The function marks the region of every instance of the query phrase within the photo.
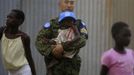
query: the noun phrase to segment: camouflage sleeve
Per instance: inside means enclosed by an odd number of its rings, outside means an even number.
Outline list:
[[[81,26],[79,32],[80,32],[80,36],[76,39],[70,42],[63,42],[62,44],[65,51],[78,50],[83,47],[85,46],[86,42],[87,38],[88,40],[88,35],[86,26],[83,24],[83,26]]]
[[[46,39],[51,35],[51,31],[48,29],[44,29],[40,30],[40,31],[37,36],[35,44],[36,44],[36,47],[37,49],[40,53],[41,54],[45,56],[47,56],[51,55],[51,51],[53,50],[53,46],[52,48],[51,44],[49,44],[50,39]]]

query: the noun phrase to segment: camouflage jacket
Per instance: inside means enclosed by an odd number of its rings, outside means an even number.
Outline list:
[[[58,35],[58,31],[60,27],[59,23],[58,25],[58,20],[56,19],[54,19],[50,21],[49,24],[50,24],[49,28],[43,27],[39,32],[36,39],[36,47],[37,49],[40,53],[41,54],[46,57],[52,57],[52,53],[51,53],[53,49],[53,48],[49,42],[50,40],[57,37]],[[77,50],[79,53],[80,48],[84,46],[85,46],[86,42],[86,41],[88,38],[87,30],[85,24],[84,26],[82,22],[81,21],[81,20],[77,20],[76,22],[77,22],[76,24],[80,33],[80,35],[79,39],[78,39],[74,41],[73,40],[73,44],[72,42],[71,45],[66,42],[62,42],[61,44],[62,44],[64,50],[67,51]]]

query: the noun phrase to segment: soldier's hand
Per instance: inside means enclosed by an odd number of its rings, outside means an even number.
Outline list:
[[[57,44],[59,45],[56,45],[52,52],[55,57],[57,58],[61,58],[64,50],[63,51],[63,46],[61,44]]]

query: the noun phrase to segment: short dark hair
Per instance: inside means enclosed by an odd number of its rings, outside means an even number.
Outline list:
[[[114,39],[116,35],[119,34],[120,30],[124,28],[125,27],[129,27],[128,24],[125,23],[120,21],[121,22],[118,22],[114,23],[111,30],[112,36]]]
[[[25,16],[24,12],[22,10],[16,9],[12,9],[11,11],[16,13],[16,18],[22,20],[21,23],[22,24],[24,22]]]

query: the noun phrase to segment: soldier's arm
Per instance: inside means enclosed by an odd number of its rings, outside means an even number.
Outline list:
[[[79,30],[76,28],[75,27],[76,31],[76,35],[75,39],[69,42],[62,42],[62,45],[65,51],[72,50],[76,50],[81,48],[85,46],[86,42],[86,41],[88,38],[87,30],[85,25],[83,25],[79,28],[81,29]]]
[[[36,42],[36,47],[37,49],[40,53],[41,54],[45,56],[51,56],[51,53],[54,48],[50,42],[51,41],[52,43],[51,39],[48,39],[48,38],[51,34],[50,35],[51,31],[50,33],[49,29],[41,29],[37,36],[36,40],[35,44]]]

